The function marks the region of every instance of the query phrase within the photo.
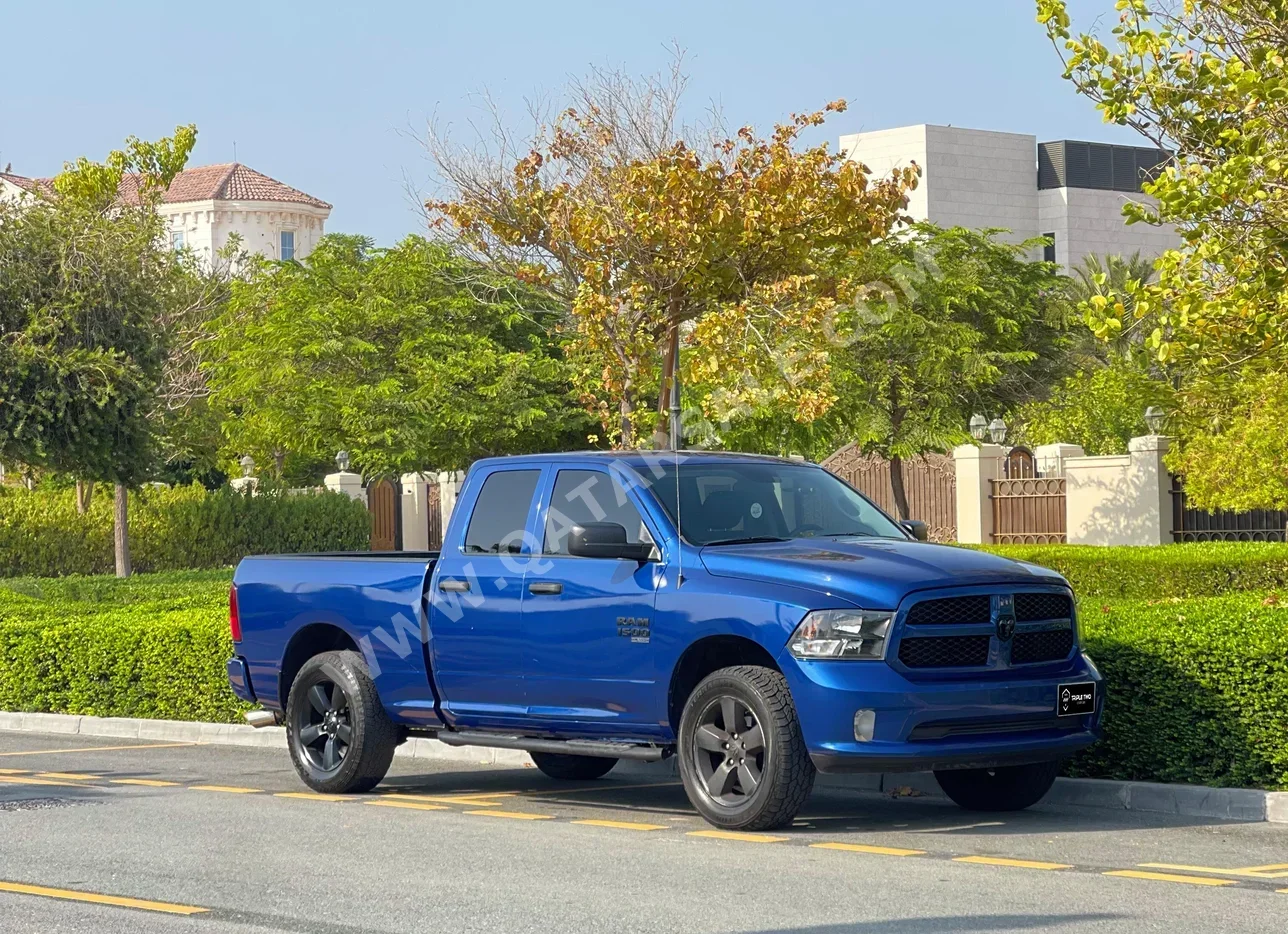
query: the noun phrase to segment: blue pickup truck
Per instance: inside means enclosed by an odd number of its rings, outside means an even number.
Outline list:
[[[621,759],[657,761],[674,755],[691,804],[713,825],[742,831],[788,824],[811,792],[816,772],[933,770],[947,796],[970,810],[1012,810],[1033,805],[1051,788],[1061,760],[1098,739],[1104,700],[1101,675],[1080,650],[1073,593],[1064,579],[1050,570],[974,550],[926,543],[924,525],[896,522],[835,476],[812,464],[769,457],[718,453],[594,452],[488,459],[473,464],[456,504],[440,552],[251,556],[238,566],[229,605],[235,654],[227,668],[235,694],[264,708],[247,716],[256,725],[285,722],[293,764],[308,787],[330,793],[369,791],[384,778],[396,746],[414,734],[452,744],[527,749],[539,769],[555,779],[588,780],[603,776]]]

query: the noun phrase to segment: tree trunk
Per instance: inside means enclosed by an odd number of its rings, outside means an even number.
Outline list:
[[[76,505],[78,515],[83,516],[87,513],[93,493],[94,485],[93,481],[87,481],[79,479],[76,482]]]
[[[633,382],[629,377],[624,381],[622,395],[619,405],[621,437],[620,444],[623,449],[631,449],[634,445],[633,422],[633,407],[631,399],[631,394],[633,386]]]
[[[114,492],[114,536],[116,577],[121,578],[128,578],[132,572],[129,547],[128,524],[128,491],[124,484],[116,482]]]
[[[889,460],[890,475],[892,492],[899,519],[903,520],[910,518],[902,468],[902,458],[896,455],[892,455]]]

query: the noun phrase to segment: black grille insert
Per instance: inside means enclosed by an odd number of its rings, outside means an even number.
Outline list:
[[[1013,643],[1011,657],[1012,664],[1021,664],[1061,660],[1067,657],[1073,648],[1073,634],[1071,629],[1062,629],[1015,634]]]
[[[987,665],[991,639],[989,635],[904,638],[900,644],[899,657],[901,662],[910,668],[980,667]]]
[[[916,603],[909,609],[906,621],[908,625],[986,624],[991,620],[991,609],[990,596],[986,594],[927,600]]]
[[[1079,718],[1062,718],[1048,714],[1017,717],[1000,717],[933,721],[921,724],[914,728],[907,737],[911,741],[930,741],[965,736],[1010,733],[1037,732],[1054,729],[1068,730],[1084,728]]]
[[[1015,593],[1014,598],[1015,615],[1018,622],[1060,619],[1068,619],[1072,617],[1072,605],[1070,597],[1066,594],[1052,593]]]

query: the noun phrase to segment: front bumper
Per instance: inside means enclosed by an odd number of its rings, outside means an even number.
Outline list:
[[[960,768],[988,768],[1062,759],[1094,743],[1100,736],[1104,702],[1103,679],[1088,658],[1078,653],[1070,662],[1036,671],[996,673],[912,680],[883,663],[851,661],[799,661],[785,651],[778,661],[790,686],[808,750],[816,767],[823,772],[921,771]],[[1061,684],[1088,681],[1096,683],[1096,712],[1076,717],[1055,716],[1057,687]],[[876,711],[872,740],[860,743],[854,736],[854,715],[860,708]]]

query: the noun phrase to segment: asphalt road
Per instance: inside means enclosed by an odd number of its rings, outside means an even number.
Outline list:
[[[1053,807],[997,816],[968,814],[938,800],[887,797],[820,787],[794,828],[767,835],[717,834],[695,816],[670,773],[635,770],[592,783],[557,784],[533,770],[397,759],[388,781],[373,795],[335,800],[312,795],[298,782],[284,751],[0,733],[0,931],[366,934],[370,932],[755,932],[759,934],[912,934],[916,932],[1282,932],[1288,929],[1288,828],[1269,824],[1220,824],[1151,815]]]

